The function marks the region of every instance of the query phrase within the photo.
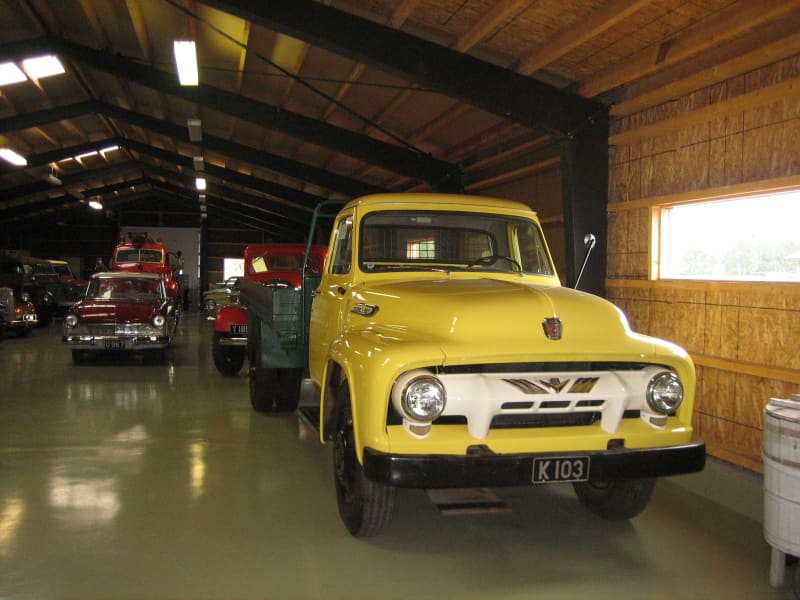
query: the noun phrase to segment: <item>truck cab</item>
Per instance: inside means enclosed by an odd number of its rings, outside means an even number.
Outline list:
[[[657,477],[701,470],[706,448],[691,433],[696,374],[690,356],[676,345],[631,331],[624,313],[605,299],[561,286],[536,213],[523,203],[472,196],[429,194],[386,194],[363,197],[346,204],[334,221],[326,266],[314,295],[309,328],[309,388],[318,396],[320,440],[333,445],[335,489],[340,515],[350,533],[358,537],[378,534],[390,520],[396,488],[488,487],[570,482],[579,500],[596,515],[610,519],[629,519],[643,510],[649,501]]]

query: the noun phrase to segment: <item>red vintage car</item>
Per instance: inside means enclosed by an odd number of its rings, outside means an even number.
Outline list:
[[[163,276],[158,273],[136,272],[103,272],[92,275],[84,299],[74,304],[65,316],[62,341],[72,349],[72,358],[75,363],[82,363],[99,353],[117,351],[145,351],[153,358],[163,360],[176,330],[178,318],[177,303],[167,293]]]
[[[38,319],[35,307],[30,301],[30,295],[26,292],[13,290],[9,287],[0,287],[0,312],[2,315],[3,327],[0,327],[0,337],[3,333],[3,329],[8,332],[20,337],[28,336],[34,326],[38,324]]]
[[[182,261],[175,253],[169,252],[164,245],[155,241],[147,233],[133,236],[132,241],[119,243],[114,250],[110,267],[112,271],[145,272],[161,274],[164,278],[168,294],[175,300],[178,306],[182,303],[183,296],[182,275]]]
[[[302,267],[306,248],[305,244],[273,244],[248,245],[244,252],[245,279],[267,286],[300,288],[302,281]],[[215,366],[224,376],[234,376],[240,371],[246,356],[248,318],[246,308],[238,303],[220,307],[215,318],[212,354]],[[321,273],[327,250],[326,246],[312,245],[305,272]]]

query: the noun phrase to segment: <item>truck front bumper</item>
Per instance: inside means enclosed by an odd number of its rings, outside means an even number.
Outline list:
[[[703,470],[705,462],[705,444],[701,440],[687,445],[638,449],[618,448],[601,451],[542,454],[494,454],[482,447],[475,447],[473,452],[463,456],[443,455],[406,455],[388,454],[365,447],[363,458],[365,474],[371,480],[391,486],[414,488],[492,487],[527,485],[544,482],[534,480],[535,463],[552,459],[587,458],[589,466],[588,480],[597,482],[623,478],[645,478],[681,474]]]

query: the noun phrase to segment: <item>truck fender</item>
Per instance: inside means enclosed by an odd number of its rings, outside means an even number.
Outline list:
[[[237,324],[246,325],[248,322],[248,317],[247,310],[243,307],[239,305],[229,305],[220,308],[216,315],[214,327],[216,332],[225,333],[229,333],[231,329],[231,325]]]

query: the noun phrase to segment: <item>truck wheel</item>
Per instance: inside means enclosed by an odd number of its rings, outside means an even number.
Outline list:
[[[249,371],[249,383],[250,399],[253,409],[259,412],[269,412],[274,410],[274,403],[269,387],[269,370],[261,367],[256,367],[251,364]]]
[[[296,410],[299,403],[300,390],[303,374],[303,369],[297,368],[285,368],[281,369],[276,369],[276,388],[277,396],[276,400],[277,410],[284,412],[292,412]]]
[[[337,405],[336,426],[334,436],[334,470],[337,501],[340,516],[349,532],[355,537],[365,537],[377,535],[388,523],[392,515],[396,490],[392,487],[377,483],[367,479],[357,458],[356,453],[350,404],[349,392],[345,381],[343,390],[338,394]]]
[[[635,517],[645,509],[652,495],[656,482],[655,478],[645,478],[641,479],[618,479],[607,481],[573,482],[574,491],[582,505],[601,518],[612,520],[625,520]]]
[[[221,374],[229,377],[237,375],[243,366],[245,358],[245,349],[241,347],[225,347],[215,343],[212,346],[212,354],[214,365]]]
[[[257,412],[268,412],[273,410],[273,399],[270,395],[268,383],[269,374],[266,368],[262,367],[261,360],[261,321],[249,313],[247,352],[249,363],[249,392],[251,405]]]

